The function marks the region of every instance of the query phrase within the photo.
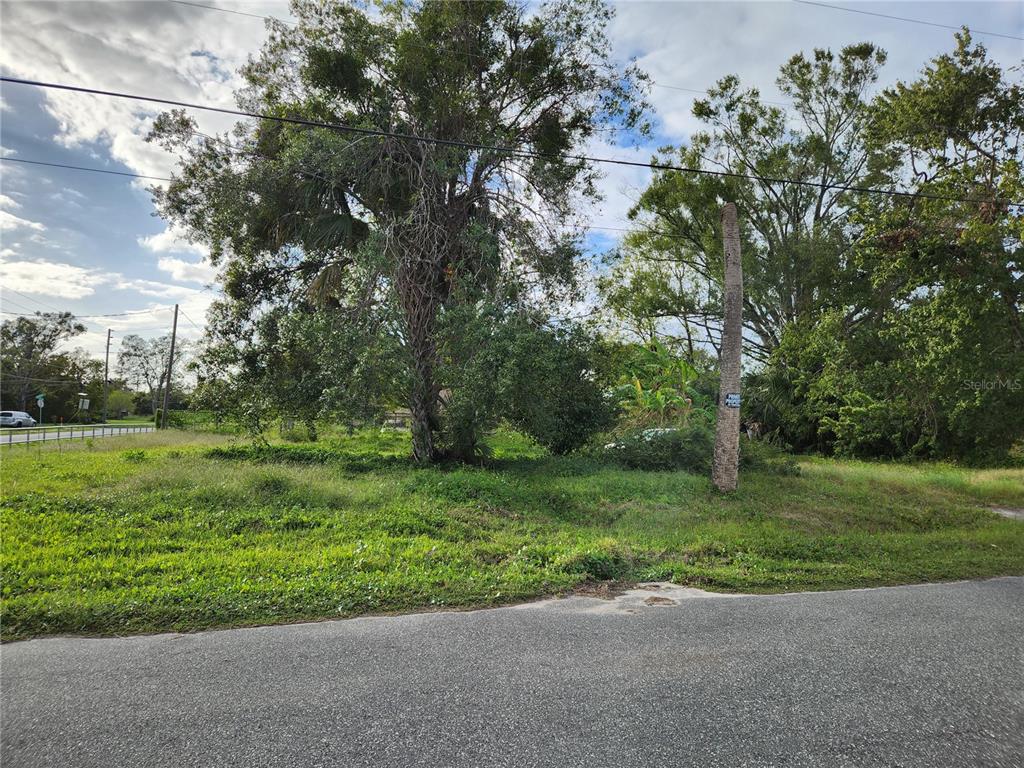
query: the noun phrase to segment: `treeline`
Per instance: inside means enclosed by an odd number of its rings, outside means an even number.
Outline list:
[[[706,171],[655,170],[630,215],[636,226],[600,266],[586,256],[582,206],[598,198],[599,165],[576,155],[598,136],[639,142],[651,133],[646,74],[612,58],[606,31],[614,10],[597,0],[565,0],[530,10],[507,2],[397,5],[378,17],[346,4],[293,3],[297,26],[273,26],[266,46],[245,65],[240,100],[246,111],[290,118],[246,121],[223,136],[206,137],[183,111],[161,114],[148,138],[181,155],[178,174],[154,199],[161,214],[209,249],[225,290],[208,315],[208,335],[193,361],[195,405],[235,419],[259,435],[270,420],[296,417],[314,435],[318,422],[365,424],[398,407],[411,413],[413,454],[419,461],[480,458],[485,433],[503,419],[556,452],[574,450],[606,432],[619,451],[661,440],[681,457],[703,441],[715,400],[722,285],[721,206],[735,201],[742,223],[746,382],[742,416],[747,433],[793,450],[845,455],[1005,461],[1024,435],[1024,360],[1022,234],[1024,93],[965,31],[913,80],[874,93],[887,55],[870,43],[794,55],[780,66],[777,84],[792,106],[771,104],[730,74],[692,107],[704,127],[683,147],[665,147],[654,162]],[[587,318],[567,318],[565,308],[588,297],[596,308]]]
[[[43,419],[47,423],[79,421],[90,422],[102,419],[104,400],[104,361],[92,357],[82,348],[68,348],[86,329],[71,313],[38,313],[5,321],[0,328],[0,403],[3,409],[27,411],[37,418],[36,395],[44,395]],[[111,361],[110,377],[106,393],[108,418],[115,419],[129,415],[153,416],[161,404],[166,383],[169,336],[146,340],[137,335],[125,335]],[[179,358],[169,396],[169,407],[180,409],[189,407],[192,388],[187,386],[186,359]],[[79,408],[83,400],[89,401],[86,409]],[[187,355],[187,345],[183,345],[183,355]]]
[[[869,43],[793,57],[781,67],[777,84],[794,106],[774,107],[733,77],[724,78],[693,110],[708,128],[694,135],[688,147],[667,151],[662,160],[766,177],[802,180],[800,184],[658,172],[630,214],[639,225],[613,257],[611,270],[601,281],[603,296],[620,325],[643,339],[662,339],[688,355],[698,342],[717,349],[722,283],[716,202],[727,198],[739,204],[744,233],[745,315],[748,371],[744,415],[763,434],[797,450],[870,457],[920,457],[999,461],[1024,437],[1024,286],[1022,148],[1024,93],[966,32],[957,35],[955,49],[930,61],[919,77],[869,96],[886,56]],[[907,190],[907,195],[873,194],[862,189]]]
[[[353,423],[400,404],[412,413],[414,455],[422,461],[479,456],[484,432],[503,418],[555,450],[568,450],[624,419],[615,387],[631,382],[656,410],[700,393],[645,383],[634,369],[639,350],[660,350],[713,384],[721,315],[722,259],[719,213],[724,201],[736,202],[742,219],[747,386],[742,418],[748,431],[795,450],[849,455],[1003,461],[1024,433],[1021,230],[1023,93],[965,32],[914,79],[872,95],[887,55],[870,43],[795,55],[781,65],[777,85],[793,106],[769,104],[733,76],[724,76],[692,110],[706,127],[681,148],[667,147],[655,161],[708,171],[705,175],[658,169],[630,215],[637,225],[598,273],[598,313],[587,323],[565,319],[563,307],[588,291],[579,205],[596,196],[597,165],[572,156],[572,151],[606,130],[638,140],[649,132],[644,73],[612,60],[605,32],[612,8],[591,0],[565,0],[530,14],[511,2],[402,6],[378,19],[345,5],[295,4],[299,26],[273,29],[268,44],[243,70],[247,110],[401,134],[360,136],[331,128],[266,120],[239,124],[230,136],[198,140],[193,120],[176,111],[157,120],[150,138],[182,154],[181,172],[156,201],[162,214],[208,246],[225,279],[226,295],[211,311],[209,341],[199,356],[200,400],[257,425],[273,415],[297,414],[312,427],[320,417]]]

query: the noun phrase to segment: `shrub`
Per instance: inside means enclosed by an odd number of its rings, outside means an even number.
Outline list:
[[[692,424],[684,427],[673,427],[638,429],[630,431],[605,446],[605,454],[629,468],[647,470],[675,470],[680,469],[696,473],[703,473],[710,470],[713,451],[714,437],[712,431],[702,424]]]
[[[591,372],[591,339],[578,329],[554,331],[536,329],[531,332],[519,332],[511,345],[502,393],[508,421],[554,454],[566,454],[582,446],[595,434],[610,427],[614,417],[614,411]]]
[[[122,452],[122,457],[127,461],[131,463],[141,463],[147,461],[149,457],[145,451],[140,449],[131,449]]]
[[[753,440],[740,437],[740,468],[785,476],[795,476],[800,474],[800,469],[794,457],[778,447],[762,440]]]
[[[602,540],[585,549],[572,551],[556,559],[554,565],[557,570],[564,573],[584,576],[587,580],[600,581],[613,580],[624,576],[629,570],[631,557],[628,552],[610,540]]]
[[[712,429],[701,424],[691,424],[683,427],[650,428],[629,431],[604,447],[605,455],[632,469],[651,470],[681,470],[702,474],[710,471],[714,452],[714,434]],[[740,438],[740,465],[742,469],[788,476],[799,474],[799,467],[792,456],[767,442]]]

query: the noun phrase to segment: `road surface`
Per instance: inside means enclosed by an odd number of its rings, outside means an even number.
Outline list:
[[[2,648],[3,768],[26,766],[413,766],[485,768],[492,766],[1024,766],[1024,577],[981,582],[780,596],[704,597],[683,588],[632,591],[614,601],[574,598],[494,610],[371,618],[266,628],[114,639],[49,639],[8,644]]]
[[[0,435],[0,445],[14,445],[32,442],[79,439],[120,436],[150,432],[154,430],[154,425],[136,424],[131,425],[103,426],[66,426],[58,430],[52,427],[41,428],[5,429]]]

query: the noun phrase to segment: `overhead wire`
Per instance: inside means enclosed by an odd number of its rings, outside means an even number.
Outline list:
[[[1015,40],[1024,40],[1024,37],[996,32],[972,29],[967,25],[956,26],[925,20],[893,15],[861,9],[834,5],[813,0],[791,0],[795,3],[846,12],[923,25],[957,31],[966,26],[973,35],[977,34]]]
[[[489,151],[526,159],[557,159],[631,167],[638,167],[667,172],[677,172],[757,181],[766,184],[788,184],[805,187],[907,198],[928,199],[951,202],[992,204],[992,199],[970,198],[921,192],[914,192],[757,175],[737,172],[688,167],[666,163],[637,161],[567,153],[546,153],[527,149],[429,136],[421,136],[405,133],[292,117],[282,116],[130,93],[4,76],[0,76],[0,81],[35,87],[138,101],[303,126],[323,128],[360,135],[396,139],[440,146]],[[1024,202],[1001,201],[1009,205],[1022,206]]]

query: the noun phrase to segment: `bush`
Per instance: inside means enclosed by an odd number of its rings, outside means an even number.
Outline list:
[[[794,457],[780,448],[762,440],[752,440],[741,437],[740,446],[740,467],[744,469],[786,476],[795,476],[800,474],[800,469]]]
[[[591,340],[579,330],[549,331],[545,329],[524,330],[515,337],[511,346],[502,395],[506,406],[506,417],[510,423],[554,454],[566,454],[582,446],[595,434],[610,427],[614,418],[614,411],[591,372]]]
[[[612,541],[604,539],[587,548],[574,550],[556,559],[554,563],[556,570],[566,574],[580,575],[590,581],[605,581],[621,578],[629,572],[631,557],[629,553]]]
[[[469,462],[487,455],[483,435],[503,420],[556,455],[579,449],[593,435],[611,426],[615,412],[593,370],[593,340],[580,328],[547,329],[539,318],[526,315],[506,315],[496,310],[481,311],[469,307],[460,313],[448,313],[443,345],[448,351],[442,375],[453,384],[445,397],[439,441],[448,457]]]
[[[714,434],[712,429],[699,423],[681,427],[639,429],[628,432],[604,448],[605,455],[632,469],[651,470],[681,470],[702,474],[710,471],[714,452]],[[740,465],[742,469],[788,476],[799,474],[799,467],[792,456],[766,442],[740,438]]]
[[[694,424],[683,427],[672,427],[639,429],[628,432],[605,446],[605,454],[628,468],[646,470],[683,470],[696,473],[704,473],[710,471],[713,452],[714,439],[713,432],[703,425]]]

